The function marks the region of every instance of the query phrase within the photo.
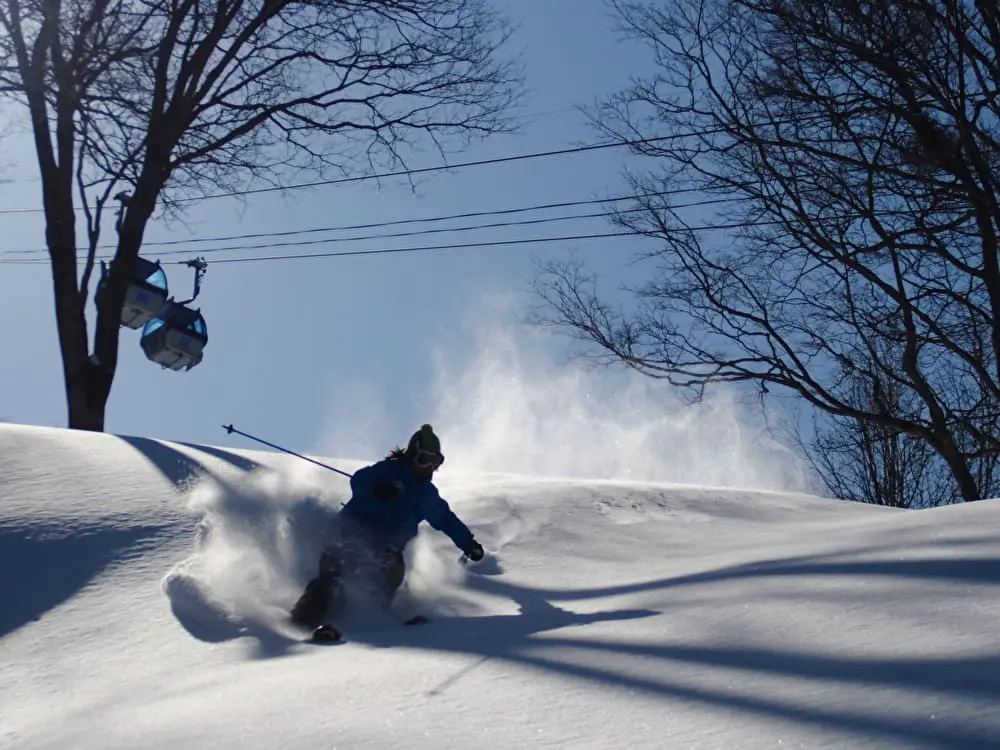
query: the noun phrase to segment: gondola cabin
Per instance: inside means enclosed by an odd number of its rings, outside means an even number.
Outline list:
[[[136,257],[134,263],[133,272],[130,278],[122,308],[121,325],[134,329],[141,328],[159,313],[168,300],[168,287],[166,275],[159,263]],[[99,283],[97,292],[99,296],[105,282],[106,275],[102,273],[102,277]]]
[[[146,323],[141,336],[140,344],[148,359],[168,369],[175,370],[189,370],[201,362],[203,356],[202,352],[208,340],[206,323],[200,311],[191,309],[185,305],[171,300],[165,305],[157,316]]]

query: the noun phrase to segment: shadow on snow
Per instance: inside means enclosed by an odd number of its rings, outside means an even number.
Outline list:
[[[403,629],[385,626],[349,633],[351,640],[377,647],[402,646],[478,657],[476,664],[498,659],[569,677],[776,719],[817,726],[861,738],[932,748],[996,748],[998,720],[988,729],[949,716],[905,717],[882,712],[875,705],[868,714],[823,705],[806,706],[767,696],[701,687],[670,679],[672,665],[682,664],[714,669],[737,670],[759,675],[917,691],[924,694],[948,694],[989,704],[1000,699],[1000,652],[959,659],[863,659],[738,646],[714,646],[606,641],[554,635],[553,631],[599,623],[658,615],[652,610],[630,609],[575,613],[556,604],[638,593],[707,585],[720,581],[837,576],[935,580],[981,586],[1000,586],[1000,559],[988,555],[962,559],[920,560],[847,560],[835,555],[777,559],[632,584],[569,590],[525,587],[505,582],[499,568],[490,577],[470,575],[470,586],[488,594],[507,597],[519,605],[520,614],[438,619],[426,628]],[[295,645],[294,638],[263,625],[214,617],[212,607],[204,606],[201,617],[192,616],[189,608],[175,606],[175,615],[192,636],[209,642],[249,636],[256,639],[256,656],[271,657],[287,654]],[[195,460],[159,442],[129,437],[129,441],[179,487],[206,469]],[[567,660],[566,653],[609,653],[661,665],[656,679],[624,671]],[[197,602],[199,593],[173,591],[172,604]],[[438,696],[475,664],[430,693]],[[72,588],[78,581],[68,579],[51,591]],[[108,552],[109,542],[105,540],[93,548]],[[226,455],[205,451],[227,461]],[[82,555],[88,544],[80,539]],[[231,460],[239,468],[252,468]]]
[[[859,737],[928,748],[996,748],[1000,729],[996,711],[980,713],[987,721],[978,725],[942,714],[918,718],[897,716],[873,705],[871,714],[822,706],[808,707],[768,697],[765,693],[748,694],[684,684],[681,677],[671,681],[672,665],[692,665],[710,670],[736,670],[763,676],[796,678],[831,684],[848,684],[878,689],[893,688],[926,694],[948,694],[984,706],[1000,701],[1000,651],[961,658],[880,658],[864,659],[749,647],[619,642],[548,634],[542,639],[532,637],[542,632],[594,623],[655,615],[650,610],[623,610],[578,614],[560,608],[551,602],[579,601],[632,593],[707,584],[718,581],[783,576],[882,576],[953,581],[960,584],[1000,585],[1000,559],[988,557],[966,560],[937,560],[845,561],[820,557],[806,557],[784,561],[771,561],[628,585],[575,590],[541,589],[514,585],[497,578],[470,577],[470,586],[489,594],[508,597],[520,605],[520,615],[444,619],[427,628],[394,637],[360,635],[357,639],[375,646],[389,645],[388,640],[411,647],[480,657],[476,663],[498,659],[578,679],[820,727]],[[657,679],[573,660],[570,653],[603,652],[656,665]],[[433,696],[441,693],[462,675],[429,692]]]

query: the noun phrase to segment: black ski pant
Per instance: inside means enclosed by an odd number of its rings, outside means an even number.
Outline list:
[[[324,549],[319,562],[318,577],[329,581],[334,590],[341,588],[346,580],[359,579],[372,589],[385,604],[390,604],[404,579],[406,571],[404,557],[402,551],[390,548],[379,550],[366,549],[351,545],[335,544]]]
[[[317,574],[309,583],[291,611],[292,621],[315,628],[344,604],[345,583],[356,581],[373,592],[384,606],[391,604],[397,590],[405,578],[405,563],[402,551],[393,549],[373,550],[362,545],[337,543],[327,547],[321,555]]]

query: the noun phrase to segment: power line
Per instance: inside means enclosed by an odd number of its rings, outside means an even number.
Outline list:
[[[384,248],[371,250],[333,251],[314,253],[288,254],[217,259],[212,264],[311,259],[321,258],[410,253],[414,252],[508,246],[554,242],[576,241],[633,236],[642,236],[655,239],[655,233],[632,230],[624,230],[615,232],[586,234],[552,237],[539,237],[426,246],[395,248]],[[766,220],[768,221],[738,222],[726,224],[709,224],[683,228],[679,231],[702,232],[728,229],[751,228],[783,224],[782,220]],[[181,260],[170,263],[183,264]]]
[[[406,253],[454,249],[512,246],[550,242],[572,241],[640,235],[633,230],[615,232],[549,237],[523,238],[510,240],[503,240],[411,247],[332,251],[328,252],[228,258],[214,260],[212,264],[311,259],[329,257],[341,257]],[[0,264],[23,265],[47,265],[47,261],[41,259],[26,260],[0,260]],[[170,264],[183,265],[185,261],[169,261]]]
[[[310,253],[228,258],[216,259],[212,264],[311,259],[329,257],[340,257],[393,254],[443,250],[508,246],[554,242],[586,240],[641,235],[637,232],[629,230],[615,232],[546,237],[521,238],[516,239],[395,248],[386,248],[362,250],[347,250]],[[41,259],[0,260],[0,264],[48,266],[48,261]],[[169,264],[184,265],[185,261],[169,261]]]
[[[393,232],[353,236],[267,243],[254,245],[240,245],[204,248],[196,251],[201,254],[228,252],[242,252],[262,249],[311,246],[329,244],[400,238],[438,234],[445,234],[503,228],[538,225],[566,221],[575,221],[593,218],[608,218],[611,212],[593,212],[583,214],[491,223],[457,227],[445,227],[399,232]],[[157,257],[177,255],[189,255],[193,250],[170,250],[158,253]]]
[[[659,197],[697,192],[698,188],[680,188],[676,189],[643,194],[594,199],[587,199],[502,209],[484,210],[453,214],[348,225],[342,225],[276,232],[269,232],[164,241],[144,242],[144,247],[183,245],[190,243],[234,241],[238,240],[293,236],[315,233],[361,230],[415,224],[436,223],[446,221],[494,216],[511,215],[530,212],[600,204],[615,203],[647,197]],[[703,202],[707,204],[735,199],[714,199]],[[115,245],[104,245],[104,249],[112,249]]]
[[[643,139],[605,142],[566,148],[478,160],[473,160],[422,168],[398,170],[387,172],[346,177],[280,186],[223,192],[201,196],[195,196],[175,199],[174,203],[183,203],[221,198],[245,196],[324,186],[352,183],[393,177],[408,176],[519,161],[562,155],[583,153],[612,148],[621,148],[679,139],[696,135],[709,135],[725,132],[724,128],[717,128],[691,133],[682,133]],[[23,209],[0,209],[0,214],[39,213],[45,209],[39,208]],[[79,206],[75,210],[83,210]]]
[[[551,237],[527,238],[441,245],[397,248],[384,248],[372,250],[336,251],[317,253],[289,254],[219,259],[215,260],[212,264],[311,259],[329,257],[341,257],[371,255],[396,254],[429,251],[523,245],[550,242],[575,241],[633,236],[640,234],[633,231],[619,231],[615,232]]]
[[[612,232],[549,237],[537,237],[426,246],[361,250],[350,250],[295,254],[225,258],[214,260],[212,264],[285,261],[292,260],[391,254],[444,250],[508,246],[557,242],[640,236],[655,240],[661,232],[652,229],[647,231],[629,230]],[[751,229],[785,224],[787,220],[779,219],[743,221],[722,224],[708,224],[678,227],[677,233],[689,232],[696,233],[736,229]],[[49,261],[42,259],[0,260],[0,264],[21,265],[47,265]],[[189,265],[188,261],[168,261],[173,265]],[[275,247],[281,245],[264,245],[259,248]],[[338,240],[327,240],[332,243]]]
[[[562,155],[583,153],[612,148],[628,147],[688,137],[693,134],[676,134],[665,136],[627,141],[614,141],[553,150],[455,163],[422,168],[398,170],[374,175],[363,175],[282,186],[218,193],[205,196],[180,199],[175,202],[184,202],[250,195],[313,187],[351,183],[382,178],[407,176],[479,166],[483,166]],[[708,135],[717,132],[724,132],[722,128],[699,132],[697,135]]]
[[[511,112],[512,116],[520,119],[526,122],[547,117],[580,111],[577,107],[564,107],[562,108],[520,113],[516,112]],[[10,184],[35,184],[41,182],[41,178],[37,174],[32,176],[24,176],[6,181]],[[0,213],[37,212],[42,209],[10,209],[6,211],[0,209]]]
[[[642,236],[656,240],[656,233],[631,230],[615,232],[584,234],[550,237],[538,237],[424,246],[418,246],[361,250],[345,250],[308,253],[214,259],[213,265],[226,263],[267,262],[340,257],[397,254],[431,251],[509,246],[555,242],[577,241],[634,236]],[[781,219],[761,221],[752,221],[682,227],[679,231],[702,232],[732,229],[746,229],[784,224]],[[0,264],[47,265],[47,260],[0,260]],[[169,261],[170,264],[185,265],[186,261]],[[260,248],[272,247],[265,245]]]
[[[288,254],[217,259],[212,264],[281,261],[323,258],[394,254],[457,249],[468,249],[559,242],[642,236],[655,239],[655,233],[632,230],[623,230],[614,232],[571,235],[567,236],[522,238],[517,239],[461,243],[442,245],[395,248],[383,248],[371,250],[355,250],[333,251],[314,253]],[[699,232],[780,225],[783,221],[775,220],[743,222],[685,227],[681,231]],[[170,263],[183,264],[181,260]]]
[[[485,210],[455,214],[348,225],[340,225],[273,232],[264,232],[235,235],[143,242],[143,252],[148,248],[199,245],[203,243],[298,236],[302,235],[442,222],[470,218],[511,215],[567,207],[614,203],[644,198],[659,197],[697,192],[696,188],[680,188],[672,190],[610,198],[570,201],[507,209]],[[395,233],[385,233],[356,237],[337,237],[304,242],[218,248],[199,248],[151,253],[157,257],[193,252],[206,253],[234,250],[257,249],[263,247],[291,246],[412,236],[481,229],[540,224],[571,220],[609,217],[622,211],[599,212],[457,227],[446,227]],[[674,204],[670,208],[679,209],[739,201],[738,198],[718,198],[688,203]],[[45,248],[0,251],[0,255],[31,255],[48,253]],[[117,246],[109,243],[97,246],[99,250],[113,250]],[[82,253],[87,248],[77,248]],[[636,209],[628,209],[623,212],[629,212]]]
[[[446,227],[400,232],[394,232],[354,236],[280,242],[254,245],[240,245],[199,249],[197,253],[243,252],[262,249],[296,247],[400,238],[438,234],[446,234],[502,228],[533,226],[558,222],[583,220],[595,218],[608,218],[617,214],[630,213],[646,210],[639,208],[609,211],[502,222],[498,222],[458,227]],[[677,205],[671,208],[685,208],[715,203],[729,202],[727,198],[710,201]],[[191,254],[191,249],[160,252],[157,257],[182,254]]]
[[[338,225],[272,232],[266,232],[204,237],[195,237],[176,240],[144,241],[143,248],[160,247],[266,238],[295,236],[308,234],[381,228],[411,224],[437,223],[445,221],[492,216],[507,215],[560,208],[620,202],[638,197],[649,197],[694,191],[694,188],[646,194],[645,196],[623,196],[612,198],[579,200],[504,209],[484,210],[453,214],[346,225]],[[44,247],[26,250],[14,250],[0,251],[0,255],[23,255],[49,252]],[[108,243],[97,246],[99,250],[115,249],[115,244]],[[78,251],[86,251],[82,246]]]

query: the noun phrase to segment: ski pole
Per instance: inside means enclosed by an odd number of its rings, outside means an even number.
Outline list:
[[[353,475],[336,468],[293,451],[274,444],[237,429],[232,424],[221,426],[230,434],[235,433],[252,440],[288,454],[292,455],[337,473],[350,479]]]

